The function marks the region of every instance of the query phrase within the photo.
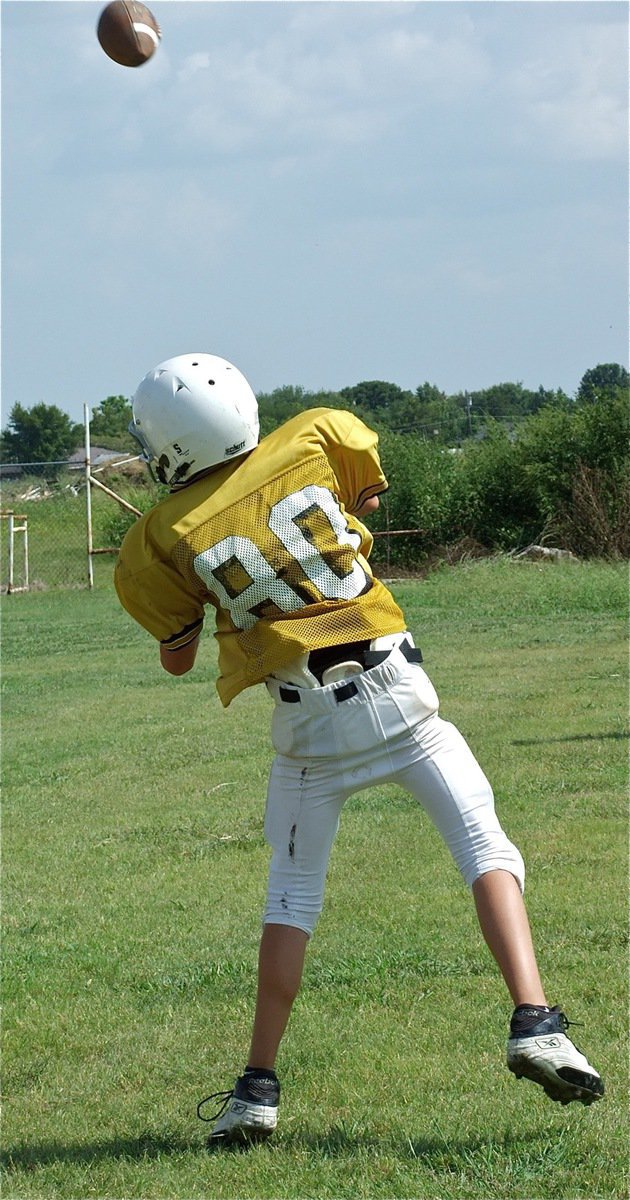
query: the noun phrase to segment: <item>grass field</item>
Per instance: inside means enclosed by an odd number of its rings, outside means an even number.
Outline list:
[[[561,1198],[626,1197],[627,1121],[627,572],[620,564],[540,565],[495,561],[439,570],[420,583],[393,584],[449,717],[463,730],[494,785],[502,820],[529,867],[526,895],[549,997],[585,1026],[574,1037],[605,1076],[607,1096],[591,1109],[553,1105],[535,1085],[515,1081],[502,1064],[510,1003],[476,926],[470,897],[427,820],[401,791],[367,790],[348,802],[333,855],[325,910],[308,956],[305,980],[277,1066],[284,1086],[277,1139],[251,1150],[208,1154],[194,1108],[202,1096],[228,1086],[244,1063],[255,984],[255,961],[268,855],[262,836],[271,701],[262,687],[245,694],[225,714],[215,694],[216,646],[207,633],[195,672],[178,681],[159,671],[155,647],[118,607],[111,588],[14,596],[3,599],[4,649],[4,1196],[167,1200],[271,1198]]]

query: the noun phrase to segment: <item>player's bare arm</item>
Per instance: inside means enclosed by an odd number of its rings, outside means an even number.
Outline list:
[[[199,634],[193,640],[176,649],[169,649],[164,645],[160,645],[160,661],[163,668],[171,675],[180,676],[191,670],[195,661],[199,643]]]
[[[379,500],[378,496],[373,496],[364,502],[364,504],[352,514],[358,517],[366,516],[378,509],[379,505]]]

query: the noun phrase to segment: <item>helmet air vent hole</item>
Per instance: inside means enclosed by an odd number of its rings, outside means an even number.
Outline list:
[[[210,386],[214,386],[215,382],[215,380],[214,379],[210,379],[209,378],[208,383]]]
[[[198,362],[192,362],[192,364],[191,365],[195,367],[199,365]]]

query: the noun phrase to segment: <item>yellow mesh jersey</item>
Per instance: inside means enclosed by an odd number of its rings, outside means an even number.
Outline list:
[[[175,492],[140,519],[125,536],[116,569],[115,584],[122,605],[152,635],[173,650],[186,644],[200,632],[206,604],[215,606],[220,676],[216,684],[222,703],[227,706],[237,693],[312,649],[404,631],[404,616],[387,589],[373,576],[368,561],[373,541],[368,529],[351,513],[387,487],[377,454],[377,436],[352,414],[341,410],[316,409],[302,413],[269,435],[248,455]]]

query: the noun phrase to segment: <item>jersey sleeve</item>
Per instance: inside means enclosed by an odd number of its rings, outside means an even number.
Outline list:
[[[367,500],[387,490],[388,485],[378,456],[378,435],[353,414],[342,410],[328,410],[323,421],[325,440],[324,447],[340,487],[340,498],[349,513],[357,512]]]
[[[115,571],[114,582],[120,602],[133,619],[170,650],[178,649],[194,639],[200,633],[204,618],[204,608],[202,599],[186,581],[174,565],[167,560],[156,560],[134,570],[133,555],[125,539]]]

